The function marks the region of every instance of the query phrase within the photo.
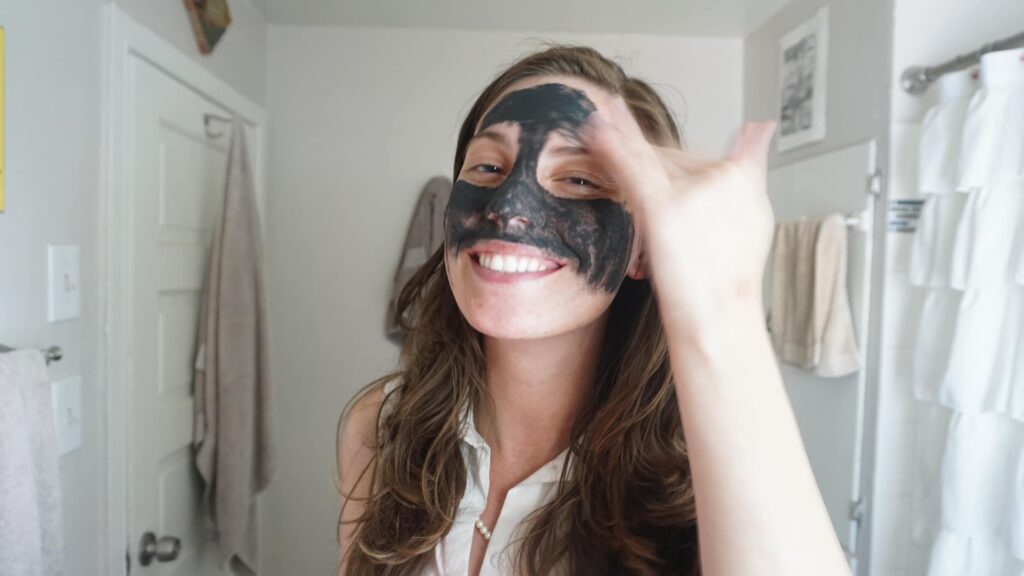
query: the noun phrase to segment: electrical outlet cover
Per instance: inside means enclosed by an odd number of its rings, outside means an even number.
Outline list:
[[[49,321],[54,322],[67,319],[79,318],[80,314],[80,251],[78,245],[63,246],[49,245],[48,250],[48,287]]]
[[[58,453],[62,455],[80,447],[82,442],[82,408],[81,397],[82,381],[81,376],[77,375],[52,383],[52,404],[54,415]]]

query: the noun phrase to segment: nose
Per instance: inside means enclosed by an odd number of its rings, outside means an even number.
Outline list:
[[[524,216],[507,216],[503,217],[492,211],[487,214],[487,219],[494,222],[502,229],[525,229],[529,222]]]
[[[500,230],[512,232],[525,230],[531,223],[532,214],[540,214],[534,194],[530,192],[528,183],[522,182],[516,182],[507,180],[504,185],[495,190],[484,211],[487,220],[494,222]]]

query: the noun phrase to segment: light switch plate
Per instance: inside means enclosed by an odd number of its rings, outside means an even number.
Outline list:
[[[49,281],[48,318],[51,322],[80,317],[80,251],[78,245],[66,246],[49,245],[48,250],[48,275]]]
[[[82,442],[82,420],[81,397],[82,380],[81,376],[77,375],[58,381],[53,381],[52,386],[52,405],[54,416],[58,452],[61,456],[80,447]]]

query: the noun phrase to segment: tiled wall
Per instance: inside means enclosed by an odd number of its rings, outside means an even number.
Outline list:
[[[874,504],[873,509],[871,575],[876,576],[910,576],[907,566],[910,547],[910,518],[912,501],[915,407],[911,377],[913,354],[921,302],[920,290],[908,282],[908,262],[913,234],[905,232],[886,232],[886,272],[884,282],[881,370],[878,411]],[[916,180],[917,146],[920,125],[915,123],[894,123],[891,128],[891,145],[889,199],[919,198]]]
[[[908,283],[908,266],[912,233],[886,232],[886,267],[882,308],[881,365],[876,436],[875,486],[872,511],[870,572],[872,576],[920,576],[920,570],[911,570],[911,554],[922,552],[913,548],[910,535],[915,443],[915,402],[912,391],[912,360],[922,297],[921,290]],[[1020,0],[981,0],[974,2],[959,0],[894,0],[890,105],[890,150],[887,168],[889,175],[888,199],[920,198],[917,191],[917,153],[921,122],[928,108],[935,103],[935,89],[917,97],[906,93],[899,88],[899,75],[909,66],[938,64],[959,54],[977,50],[979,46],[1019,32],[1024,23]]]

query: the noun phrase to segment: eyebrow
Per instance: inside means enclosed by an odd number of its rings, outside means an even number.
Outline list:
[[[466,146],[479,139],[487,139],[510,148],[510,143],[508,137],[503,133],[491,131],[486,129],[478,133],[471,137]]]
[[[568,140],[569,144],[556,147],[549,151],[550,154],[557,156],[589,155],[590,152],[575,135],[565,130],[558,130],[556,131]],[[510,139],[503,133],[492,131],[486,129],[471,137],[467,145],[467,149],[470,144],[479,139],[486,139],[507,147],[511,147]]]
[[[558,129],[557,132],[568,140],[569,144],[559,146],[550,150],[550,154],[559,156],[580,155],[589,155],[590,151],[575,134],[563,129]]]
[[[568,156],[589,155],[589,149],[582,146],[567,145],[554,148],[550,151],[550,155],[563,156]]]

